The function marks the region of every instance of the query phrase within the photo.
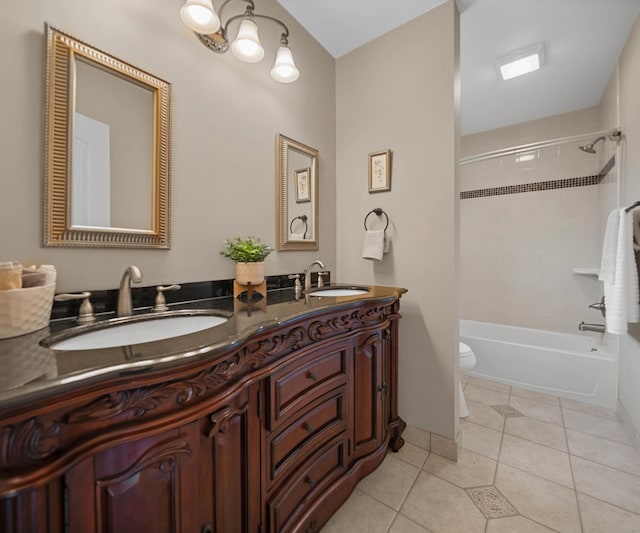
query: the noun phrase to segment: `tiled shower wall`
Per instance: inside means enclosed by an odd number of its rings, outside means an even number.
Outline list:
[[[461,318],[571,333],[576,333],[580,321],[604,323],[598,311],[588,309],[588,305],[600,300],[603,291],[595,276],[573,273],[573,267],[599,267],[602,235],[603,206],[599,199],[598,175],[605,162],[603,153],[611,154],[612,143],[608,139],[605,151],[601,140],[596,147],[598,153],[594,155],[583,153],[577,147],[592,140],[588,138],[583,141],[559,145],[461,166],[460,236]],[[601,116],[600,109],[596,107],[463,137],[461,146],[463,158],[493,150],[600,130]]]

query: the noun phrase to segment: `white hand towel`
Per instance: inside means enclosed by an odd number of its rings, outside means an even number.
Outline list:
[[[385,231],[381,229],[379,230],[366,230],[363,248],[362,257],[366,259],[381,261],[383,257],[384,249]]]
[[[292,231],[290,239],[293,240],[304,240],[304,233],[293,233]]]
[[[601,264],[599,275],[599,280],[613,284],[615,277],[616,255],[618,236],[619,216],[619,209],[613,209],[609,215],[607,221],[603,242]]]
[[[615,272],[613,284],[605,280],[605,301],[607,308],[606,324],[608,332],[614,334],[624,334],[628,328],[628,322],[640,322],[640,307],[639,300],[640,296],[638,276],[633,247],[632,212],[627,213],[624,209],[618,209],[619,219],[616,252]]]

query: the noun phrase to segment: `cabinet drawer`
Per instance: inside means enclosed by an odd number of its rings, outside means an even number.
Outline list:
[[[343,386],[324,395],[313,402],[295,418],[267,437],[268,473],[270,485],[286,472],[292,469],[333,436],[346,430],[345,386]]]
[[[282,486],[270,500],[268,504],[270,531],[281,533],[288,531],[305,510],[312,497],[325,489],[346,470],[346,434],[342,433],[334,438],[302,465],[286,484]]]
[[[275,372],[271,380],[271,423],[272,427],[282,418],[287,416],[323,393],[346,382],[347,372],[347,348],[343,345],[321,355],[314,353],[301,360],[297,360]]]

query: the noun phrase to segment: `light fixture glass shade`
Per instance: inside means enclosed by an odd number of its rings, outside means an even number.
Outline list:
[[[496,65],[503,80],[507,80],[513,78],[538,70],[542,66],[544,59],[544,44],[539,44],[528,48],[516,51],[496,61]]]
[[[183,22],[188,28],[195,32],[202,34],[214,34],[220,27],[220,20],[213,7],[211,0],[187,0],[180,10],[180,15]]]
[[[241,22],[237,37],[231,45],[232,52],[236,58],[245,62],[254,63],[261,61],[264,56],[264,50],[258,38],[258,26],[251,20],[245,19]]]
[[[283,83],[290,83],[296,81],[299,76],[299,71],[294,62],[291,50],[285,46],[280,46],[278,50],[275,63],[270,73],[272,78],[277,81]]]

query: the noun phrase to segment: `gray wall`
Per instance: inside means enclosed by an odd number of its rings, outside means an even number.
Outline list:
[[[400,322],[399,386],[400,415],[410,424],[453,438],[457,433],[457,399],[458,345],[457,286],[458,202],[457,170],[459,135],[458,120],[458,36],[459,16],[454,1],[450,0],[432,11],[336,60],[337,128],[337,259],[339,281],[372,283],[405,287],[410,290],[402,299],[401,311],[404,318]],[[364,216],[374,207],[382,207],[393,221],[388,231],[392,239],[391,251],[379,264],[361,258]],[[368,194],[368,153],[384,149],[393,149],[391,192]]]
[[[261,0],[258,10],[282,19],[291,29],[290,45],[302,76],[295,84],[285,85],[273,81],[269,75],[279,41],[279,27],[267,22],[260,24],[260,36],[266,51],[264,62],[252,66],[236,60],[230,52],[221,56],[207,50],[181,22],[178,14],[183,0],[3,0],[0,9],[0,27],[3,37],[0,59],[4,73],[0,108],[3,124],[0,134],[0,260],[55,264],[59,271],[57,292],[116,287],[124,267],[134,263],[143,270],[145,284],[233,278],[233,264],[219,255],[223,238],[254,234],[275,246],[275,149],[277,131],[320,150],[320,251],[273,253],[267,260],[267,275],[301,270],[313,259],[321,257],[329,269],[335,269],[335,87],[334,59],[273,0]],[[172,247],[171,251],[41,248],[42,156],[43,150],[44,22],[172,83],[173,124],[172,195]]]

